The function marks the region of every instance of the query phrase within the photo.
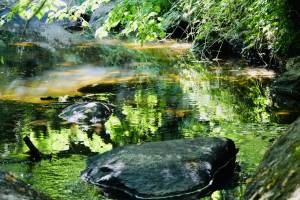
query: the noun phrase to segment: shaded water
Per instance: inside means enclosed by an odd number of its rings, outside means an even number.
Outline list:
[[[99,189],[84,183],[79,178],[80,173],[85,167],[85,161],[90,155],[107,151],[115,147],[128,144],[202,136],[223,136],[233,139],[239,148],[238,161],[241,168],[239,185],[235,188],[213,193],[213,199],[241,199],[247,179],[256,168],[266,150],[285,129],[286,125],[276,123],[278,115],[289,115],[284,112],[272,113],[272,103],[267,84],[275,76],[274,72],[258,68],[253,68],[239,61],[228,61],[219,65],[198,63],[186,50],[190,45],[171,42],[164,44],[147,45],[142,47],[135,44],[125,43],[119,46],[117,41],[106,41],[105,44],[92,42],[79,44],[63,49],[48,49],[34,43],[5,44],[0,51],[0,169],[10,171],[54,199],[106,199]],[[105,124],[106,130],[110,135],[111,143],[100,137],[95,130],[84,131],[76,125],[67,123],[57,116],[67,106],[78,100],[91,101],[97,100],[111,103],[115,106],[114,113]],[[26,162],[28,149],[21,139],[27,135],[42,152],[53,155],[53,159],[34,163]]]

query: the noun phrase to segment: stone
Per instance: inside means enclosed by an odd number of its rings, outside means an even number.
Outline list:
[[[290,58],[287,62],[286,67],[285,67],[287,71],[277,77],[270,86],[271,92],[272,101],[274,106],[272,107],[276,110],[289,112],[289,117],[284,117],[284,123],[290,123],[294,121],[299,117],[300,113],[300,106],[299,102],[300,98],[300,57]],[[279,122],[281,119],[279,116]]]
[[[48,14],[46,13],[40,20],[36,16],[32,17],[30,21],[27,21],[17,14],[13,15],[12,19],[9,20],[4,23],[3,26],[0,26],[0,33],[5,32],[12,33],[18,40],[22,39],[26,39],[26,41],[35,42],[39,42],[46,43],[53,46],[64,47],[64,46],[73,44],[80,41],[78,35],[67,30],[74,28],[80,28],[82,24],[79,24],[75,21],[67,19],[61,20],[56,20],[51,23],[47,22]],[[0,17],[4,16],[11,11],[11,7],[0,7]],[[69,3],[72,4],[72,2]]]
[[[273,93],[277,95],[281,95],[285,97],[290,97],[300,99],[300,57],[296,57],[288,60],[286,67],[287,71],[282,74],[277,78],[274,81],[274,82],[271,87]]]
[[[81,175],[82,179],[97,186],[104,188],[107,192],[111,193],[115,192],[128,195],[128,198],[139,199],[184,199],[187,197],[195,195],[204,195],[213,190],[216,185],[220,185],[222,181],[227,180],[231,178],[235,167],[235,162],[237,150],[234,144],[230,139],[222,138],[208,138],[201,137],[193,139],[185,139],[156,142],[151,142],[139,145],[130,145],[123,147],[116,148],[103,154],[90,158],[87,165],[87,169],[83,171]]]
[[[277,78],[274,82],[272,86],[272,91],[277,94],[279,95],[291,97],[296,98],[300,98],[300,68],[298,69],[292,69],[284,73]]]
[[[250,200],[264,199],[265,200],[269,199],[272,200],[280,199],[293,200],[300,199],[300,130],[300,117],[297,121],[290,125],[286,133],[279,138],[266,153],[263,160],[254,176],[252,177],[251,181],[248,185],[245,195],[245,199]]]
[[[90,127],[99,125],[103,126],[102,124],[107,120],[112,113],[112,112],[111,108],[107,105],[103,103],[99,102],[80,102],[69,106],[63,110],[59,116],[61,118],[69,122],[70,123],[74,123],[79,125],[85,130],[89,130]]]

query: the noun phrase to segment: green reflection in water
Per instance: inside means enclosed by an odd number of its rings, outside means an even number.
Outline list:
[[[223,136],[233,139],[239,148],[238,161],[241,166],[241,178],[239,186],[232,190],[225,190],[213,194],[213,198],[230,199],[241,199],[244,189],[244,183],[249,175],[254,171],[266,149],[277,136],[284,131],[285,125],[274,124],[269,110],[270,100],[268,89],[264,78],[252,76],[257,69],[247,69],[239,64],[227,65],[220,67],[202,65],[192,58],[178,59],[172,56],[168,63],[165,58],[152,59],[158,56],[160,49],[151,49],[150,54],[152,58],[142,60],[131,58],[132,65],[117,66],[113,63],[105,62],[108,66],[106,70],[113,65],[116,73],[123,77],[124,68],[130,77],[135,77],[139,80],[147,76],[149,81],[142,84],[138,81],[133,84],[120,79],[115,79],[111,84],[116,84],[113,91],[100,91],[105,95],[109,94],[107,99],[115,106],[114,113],[105,124],[107,131],[110,135],[111,143],[104,139],[94,130],[88,133],[81,130],[77,125],[69,124],[58,118],[58,113],[71,103],[53,103],[37,104],[8,101],[0,101],[0,135],[3,139],[0,143],[0,158],[7,162],[0,165],[0,168],[14,172],[36,188],[56,199],[105,199],[99,190],[80,181],[80,173],[85,167],[85,160],[94,153],[102,153],[115,147],[135,143],[182,138],[192,138],[200,135],[211,136]],[[22,140],[25,135],[29,136],[37,147],[43,152],[54,155],[52,161],[45,160],[39,163],[33,164],[18,162],[25,159],[27,149]],[[65,56],[64,61],[79,63],[78,58],[82,64],[90,60],[84,60],[82,55],[87,55],[90,49],[91,54],[95,54],[95,47],[90,48],[89,44],[72,56]],[[43,81],[45,70],[41,69],[41,73],[31,75],[36,80]],[[113,58],[120,50],[117,50],[104,54],[107,59]],[[57,72],[62,69],[53,67],[62,60],[52,63],[52,72]],[[18,71],[13,78],[5,80],[9,83],[21,76]],[[72,65],[68,71],[68,63],[64,62],[64,72],[71,73]],[[81,70],[82,76],[89,77],[86,70]],[[103,58],[100,56],[91,61],[96,63]],[[242,72],[244,71],[252,73],[236,74],[236,71]],[[119,54],[123,63],[124,54]],[[103,69],[102,65],[93,67]],[[1,69],[7,69],[3,65]],[[153,54],[154,50],[158,51]]]
[[[125,117],[121,120],[114,116],[106,123],[108,131],[111,135],[111,139],[116,142],[120,145],[132,143],[139,143],[144,140],[149,140],[148,138],[154,135],[162,124],[162,114],[158,108],[158,102],[157,95],[150,91],[143,95],[144,91],[138,90],[134,96],[134,105],[127,105],[125,103],[122,107],[122,113]]]
[[[18,177],[22,177],[23,180],[30,184],[34,186],[35,189],[42,191],[50,196],[54,199],[83,199],[87,200],[94,199],[106,199],[97,188],[86,184],[79,180],[78,176],[85,167],[85,160],[88,158],[85,156],[74,155],[66,159],[59,158],[55,158],[50,161],[42,161],[36,164],[29,165],[27,164],[10,165],[8,164],[1,168],[1,170],[13,171]]]

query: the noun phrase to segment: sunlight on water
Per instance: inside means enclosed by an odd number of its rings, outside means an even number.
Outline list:
[[[16,43],[4,51],[0,49],[3,62],[0,66],[0,138],[0,170],[11,171],[35,188],[55,199],[107,199],[99,189],[80,181],[80,172],[84,169],[87,158],[97,153],[103,153],[113,148],[130,144],[140,144],[146,142],[168,140],[182,138],[193,138],[199,136],[223,136],[234,140],[240,150],[237,159],[241,168],[239,185],[233,189],[219,191],[225,200],[242,199],[246,180],[255,170],[265,151],[285,129],[286,125],[276,123],[276,114],[270,111],[272,104],[268,83],[275,75],[273,71],[251,67],[236,61],[220,64],[205,65],[195,60],[187,51],[191,44],[182,44],[170,41],[142,46],[132,43],[115,40],[109,40],[100,42],[85,42],[66,49],[57,49],[51,52],[31,43]],[[63,109],[77,101],[98,101],[104,100],[113,106],[113,112],[104,124],[106,135],[101,135],[95,126],[85,130],[78,125],[62,120],[59,116]],[[45,160],[38,163],[28,163],[27,147],[22,139],[27,135],[42,152],[53,156],[51,161]],[[288,116],[289,111],[277,111],[277,115]],[[115,46],[122,43],[125,47]]]
[[[135,81],[139,81],[142,79],[148,78],[144,75],[140,74],[136,74],[129,70],[111,67],[98,67],[90,65],[80,65],[82,66],[68,67],[66,68],[62,67],[51,70],[44,72],[41,76],[35,77],[28,79],[17,79],[13,81],[2,91],[0,91],[0,99],[9,100],[15,100],[27,102],[41,102],[40,98],[46,96],[51,96],[72,95],[79,94],[78,89],[84,86],[93,84],[98,83],[106,84],[123,83]]]

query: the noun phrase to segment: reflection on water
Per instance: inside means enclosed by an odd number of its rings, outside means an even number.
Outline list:
[[[134,143],[196,137],[200,135],[211,136],[223,136],[233,139],[240,150],[238,158],[241,168],[241,176],[240,185],[233,190],[225,190],[218,193],[225,199],[242,199],[246,179],[254,171],[266,150],[278,135],[284,131],[285,125],[275,124],[274,114],[269,111],[271,103],[267,82],[274,76],[275,72],[247,67],[242,63],[235,62],[218,66],[211,65],[205,66],[188,56],[180,56],[187,45],[175,44],[145,46],[141,48],[127,43],[126,46],[136,51],[113,45],[113,41],[107,46],[94,43],[87,43],[49,53],[34,45],[27,44],[11,46],[11,48],[23,48],[21,52],[11,49],[6,52],[2,51],[3,62],[0,66],[1,85],[0,90],[0,149],[1,169],[12,171],[36,188],[56,199],[106,199],[98,189],[81,182],[79,178],[80,173],[85,167],[85,159],[96,153],[102,153],[115,147]],[[82,131],[77,125],[67,123],[57,116],[66,107],[75,100],[105,100],[114,106],[114,112],[105,123],[106,131],[111,140],[106,140],[93,129],[87,132]],[[33,142],[42,152],[54,155],[51,161],[46,160],[33,164],[24,161],[28,150],[22,140],[27,134]],[[67,95],[71,96],[79,95],[75,98],[63,98],[63,103],[54,98],[49,101],[42,101],[41,97],[63,97]]]
[[[82,87],[91,84],[99,83],[108,84],[125,83],[131,81],[142,81],[141,79],[148,78],[145,76],[137,76],[128,70],[114,67],[98,67],[90,65],[80,65],[82,66],[66,67],[60,67],[59,69],[51,70],[45,72],[41,75],[37,77],[22,79],[17,78],[6,86],[1,93],[0,98],[10,100],[20,100],[28,102],[40,102],[42,96],[53,96],[74,95],[79,94],[77,90]]]

